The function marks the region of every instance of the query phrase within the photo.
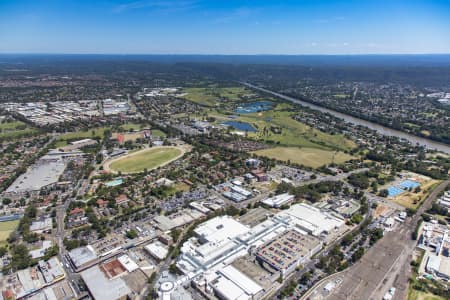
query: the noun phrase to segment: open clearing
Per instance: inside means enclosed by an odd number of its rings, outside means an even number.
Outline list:
[[[412,289],[409,290],[408,300],[444,300],[444,298],[439,296],[434,295],[429,293],[419,291]]]
[[[308,148],[286,147],[277,147],[273,148],[265,149],[252,152],[258,155],[264,156],[275,159],[279,160],[284,161],[290,160],[291,162],[296,163],[310,167],[316,168],[333,162],[338,164],[353,159],[354,157],[345,153],[319,149],[315,148]]]
[[[428,195],[441,181],[428,179],[421,182],[421,191],[418,193],[408,191],[401,194],[395,197],[390,201],[392,201],[406,208],[417,209]]]
[[[16,229],[19,223],[19,220],[13,220],[15,221],[0,222],[0,245],[4,243],[6,241],[10,234],[12,232]]]
[[[84,131],[71,132],[63,134],[59,136],[58,137],[55,143],[56,143],[55,147],[63,147],[67,145],[70,141],[88,138],[95,139],[93,138],[98,138],[102,139],[104,136],[104,131],[109,128],[105,127],[98,127],[100,128],[95,128]]]
[[[0,123],[0,140],[12,139],[16,138],[27,137],[39,133],[39,130],[28,125],[23,122],[19,121],[15,121],[11,122],[8,122]]]
[[[144,171],[145,169],[150,170],[163,166],[179,158],[184,154],[185,150],[181,147],[165,146],[158,147],[155,147],[142,150],[108,161],[104,165],[104,169],[107,171],[127,173],[135,173]]]
[[[248,132],[248,137],[259,141],[281,146],[292,147],[314,148],[326,150],[332,150],[337,149],[342,150],[349,150],[355,147],[356,144],[342,135],[332,135],[316,129],[293,119],[295,112],[288,111],[293,107],[285,103],[277,104],[274,109],[268,111],[239,115],[231,120],[236,121],[250,123],[258,132]],[[226,121],[230,121],[229,116],[214,109],[208,115],[215,118],[218,125]]]
[[[242,96],[252,94],[252,92],[244,87],[221,87],[223,88],[215,87],[207,87],[203,88],[187,88],[182,91],[187,94],[182,97],[189,101],[205,106],[214,106],[224,100],[227,101],[236,101],[240,100]]]

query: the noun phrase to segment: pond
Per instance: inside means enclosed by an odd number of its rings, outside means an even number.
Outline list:
[[[261,111],[266,111],[272,109],[273,105],[273,103],[269,101],[257,101],[259,102],[254,102],[246,103],[242,104],[235,109],[235,113],[244,114],[253,113]]]
[[[255,132],[257,131],[252,125],[246,122],[234,121],[226,121],[222,123],[223,125],[230,126],[240,131]]]

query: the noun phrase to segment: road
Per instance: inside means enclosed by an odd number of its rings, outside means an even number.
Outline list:
[[[415,229],[417,223],[420,219],[422,213],[429,209],[439,193],[443,191],[450,182],[449,180],[443,182],[433,190],[414,216],[409,218],[394,231],[386,233],[384,237],[377,242],[363,257],[360,261],[339,275],[345,277],[341,285],[331,292],[327,299],[338,300],[381,299],[391,286],[395,286],[397,289],[394,299],[405,299],[408,287],[408,275],[409,265],[412,253],[416,245],[416,241],[411,239],[411,234]],[[315,290],[322,286],[316,286],[301,299],[305,299]],[[332,279],[334,275],[329,278]]]
[[[412,145],[418,144],[432,150],[436,149],[445,153],[450,154],[450,146],[448,145],[410,134],[371,122],[358,118],[330,109],[314,104],[281,94],[252,84],[250,83],[242,82],[240,83],[250,88],[258,90],[272,95],[277,97],[306,107],[333,115],[350,123],[367,127],[380,133],[387,136],[393,136],[410,141]]]

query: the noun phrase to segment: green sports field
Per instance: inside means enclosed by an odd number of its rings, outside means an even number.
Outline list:
[[[11,233],[13,231],[16,229],[19,223],[19,220],[13,220],[15,221],[0,222],[0,245],[4,244]]]
[[[130,173],[135,173],[144,171],[145,169],[149,170],[154,169],[158,167],[168,163],[176,159],[181,156],[183,152],[180,148],[174,147],[157,147],[143,150],[136,152],[130,154],[116,159],[107,164],[105,169],[109,169],[115,172]]]

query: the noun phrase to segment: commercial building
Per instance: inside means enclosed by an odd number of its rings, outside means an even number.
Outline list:
[[[72,250],[68,253],[70,259],[76,270],[84,267],[88,265],[97,259],[98,257],[95,251],[92,246],[88,245],[88,246],[76,248]]]
[[[318,238],[308,235],[303,234],[294,229],[291,229],[258,249],[257,256],[258,260],[279,272],[284,276],[294,271],[297,266],[303,264],[322,248],[322,243]]]
[[[258,295],[262,294],[263,288],[231,265],[229,265],[217,272],[217,277],[211,283],[212,289],[213,287],[215,293],[220,299],[229,300],[234,300],[257,299]]]
[[[81,276],[87,287],[89,291],[95,300],[114,300],[118,299],[125,300],[130,293],[131,295],[131,291],[124,280],[120,277],[109,279],[106,274],[102,271],[98,265],[97,265],[81,272]]]
[[[61,174],[63,173],[66,167],[66,162],[58,159],[52,160],[42,160],[42,159],[32,166],[23,174],[18,177],[8,188],[5,192],[6,195],[13,195],[22,194],[27,192],[31,192],[38,191],[43,188],[57,183]]]
[[[293,205],[290,208],[279,213],[278,216],[282,218],[287,218],[298,228],[312,235],[317,236],[330,233],[339,228],[345,223],[343,219],[337,216],[309,205],[302,203]]]
[[[273,197],[268,198],[261,201],[264,204],[271,207],[277,208],[281,207],[281,206],[289,203],[292,202],[295,197],[294,196],[287,193],[282,193],[284,194],[277,195]]]
[[[197,219],[204,217],[205,215],[199,211],[195,209],[183,209],[181,211],[168,216],[162,216],[164,215],[156,216],[153,220],[156,227],[162,231],[165,232],[192,222]]]
[[[75,141],[70,142],[70,144],[61,148],[64,151],[71,151],[79,149],[84,147],[96,145],[97,143],[97,141],[92,139],[86,138],[88,139],[83,139]]]
[[[39,233],[43,233],[44,232],[52,229],[52,218],[48,217],[41,220],[35,221],[34,220],[30,226],[29,230],[33,232]]]
[[[168,253],[168,247],[163,244],[163,243],[159,241],[155,241],[145,246],[144,249],[153,257],[158,260],[162,260],[165,259]]]
[[[207,292],[214,292],[220,299],[259,299],[254,295],[259,293],[259,289],[255,288],[250,291],[240,285],[247,281],[230,268],[231,274],[235,274],[232,280],[225,271],[236,259],[249,255],[255,255],[256,259],[265,264],[275,273],[287,274],[300,264],[304,264],[316,253],[321,249],[323,240],[329,236],[326,234],[344,225],[344,221],[327,213],[308,205],[297,205],[271,216],[266,216],[262,222],[250,222],[253,226],[245,225],[229,216],[219,216],[204,222],[194,229],[194,236],[189,239],[182,245],[176,265],[184,275],[179,281],[191,280],[201,289]],[[228,289],[231,294],[225,294]],[[251,283],[246,287],[251,287]]]

